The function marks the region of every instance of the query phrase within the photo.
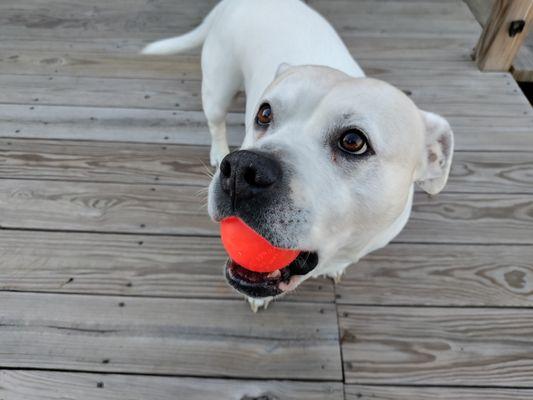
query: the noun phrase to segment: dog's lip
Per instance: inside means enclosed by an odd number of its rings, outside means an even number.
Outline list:
[[[315,252],[302,252],[295,260],[285,267],[279,270],[269,273],[256,272],[248,270],[241,266],[231,259],[228,259],[226,266],[226,277],[231,286],[240,292],[248,296],[256,298],[273,297],[285,292],[279,287],[283,283],[285,287],[290,283],[292,277],[305,275],[313,270],[318,264],[318,254]]]

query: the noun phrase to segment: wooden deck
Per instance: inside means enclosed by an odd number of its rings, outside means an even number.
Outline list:
[[[215,0],[1,0],[0,9],[0,399],[5,400],[149,400],[202,399],[259,400],[465,400],[513,400],[533,398],[533,111],[509,73],[479,73],[469,56],[482,29],[462,0],[408,0],[388,1],[310,0],[336,27],[368,74],[400,86],[423,108],[445,115],[456,133],[457,150],[450,183],[442,194],[432,198],[417,193],[411,222],[393,243],[353,266],[340,286],[323,279],[309,281],[294,295],[274,304],[267,312],[252,314],[246,304],[226,286],[222,274],[223,252],[204,206],[209,139],[200,103],[199,52],[168,58],[146,58],[135,55],[146,42],[187,31],[198,24]],[[238,145],[243,132],[242,97],[228,120],[232,145]]]

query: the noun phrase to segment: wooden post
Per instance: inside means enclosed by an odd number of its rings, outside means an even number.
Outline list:
[[[486,23],[476,48],[475,53],[475,59],[478,66],[481,70],[492,71],[507,71],[509,70],[516,55],[527,35],[527,31],[533,19],[533,0],[496,0],[493,5],[490,16]]]

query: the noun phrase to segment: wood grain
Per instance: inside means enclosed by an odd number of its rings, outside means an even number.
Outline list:
[[[64,141],[57,141],[14,139],[0,139],[0,177],[5,178],[60,180],[93,182],[130,183],[157,185],[188,185],[205,187],[209,184],[212,171],[209,161],[209,148],[205,146],[189,146],[166,144],[162,145],[146,144]]]
[[[193,111],[89,107],[18,105],[0,105],[0,135],[6,137],[83,140],[134,142],[169,143],[210,145],[210,137],[203,111]],[[244,115],[231,113],[227,118],[228,140],[232,146],[240,145],[244,136]],[[520,138],[518,144],[524,144]],[[517,135],[523,135],[517,131]]]
[[[446,193],[457,192],[511,193],[533,193],[533,153],[527,152],[519,153],[505,152],[507,153],[455,152],[449,179],[445,189]]]
[[[335,288],[338,303],[347,304],[374,305],[480,306],[497,306],[530,307],[533,303],[533,246],[496,246],[413,244],[391,244],[386,247],[365,257],[356,264],[349,267],[341,282]]]
[[[163,37],[186,32],[199,24],[202,19],[212,8],[216,2],[212,0],[194,1],[182,1],[179,6],[168,0],[148,1],[144,0],[126,1],[117,1],[112,5],[100,0],[86,4],[77,1],[75,8],[65,0],[51,0],[44,4],[37,4],[32,7],[12,1],[3,2],[0,22],[4,36],[41,37],[58,37],[63,39],[80,36],[102,38],[131,37],[152,39],[156,35]],[[410,1],[390,2],[381,2],[377,5],[371,0],[357,2],[356,6],[345,1],[312,1],[308,3],[333,22],[343,35],[346,31],[367,32],[395,35],[415,33],[436,36],[435,31],[440,31],[441,36],[464,35],[474,36],[480,33],[480,29],[464,4],[457,2]]]
[[[210,139],[203,112],[197,111],[86,107],[0,104],[0,136],[6,137],[25,138],[84,140],[171,143],[202,145],[210,145]],[[454,129],[456,150],[491,151],[533,151],[533,143],[531,139],[533,122],[533,113],[528,111],[524,114],[507,117],[497,115],[482,117],[448,114],[444,114]],[[239,147],[244,137],[244,116],[240,113],[230,113],[228,117],[228,133],[230,145]]]
[[[0,74],[0,85],[4,88],[0,93],[0,103],[7,104],[13,103],[37,105],[61,105],[99,107],[119,107],[152,108],[166,110],[202,111],[199,81],[182,80],[101,78],[35,75],[28,76],[24,75]],[[403,90],[410,90],[412,99],[421,107],[438,113],[465,116],[516,116],[531,115],[532,111],[528,102],[521,96],[517,96],[518,90],[510,75],[498,74],[486,77],[475,74],[479,80],[467,75],[452,73],[437,80],[432,76],[403,76],[390,77],[389,82]],[[239,95],[230,111],[239,112],[244,110],[244,97]],[[498,100],[493,99],[494,94],[498,94]]]
[[[341,35],[345,37],[352,34],[356,35],[361,32],[378,32],[383,35],[416,35],[421,37],[441,34],[443,36],[463,35],[474,36],[478,35],[481,31],[478,24],[463,2],[447,1],[381,1],[377,2],[369,0],[355,2],[348,0],[309,0],[308,4],[329,20]]]
[[[455,148],[457,150],[498,151],[511,150],[533,151],[531,147],[533,144],[531,140],[533,121],[533,116],[528,112],[516,118],[506,117],[468,117],[445,114],[444,115],[451,125],[454,132]]]
[[[509,70],[522,44],[527,36],[529,26],[533,20],[533,3],[529,0],[496,0],[493,4],[492,9],[479,40],[476,46],[475,55],[476,62],[481,70],[494,71],[505,71]],[[510,23],[516,20],[523,20],[525,24],[523,31],[512,36],[509,33]]]
[[[229,286],[224,278],[223,269],[227,258],[218,238],[144,236],[74,233],[19,231],[0,231],[0,290],[145,296],[186,298],[239,299],[243,298]],[[283,301],[334,302],[333,283],[327,279],[310,279],[290,296],[285,297]]]
[[[405,61],[410,62],[414,61],[471,62],[470,56],[471,50],[475,45],[477,37],[461,35],[442,36],[404,35],[384,36],[378,32],[358,32],[357,36],[351,38],[344,35],[347,46],[357,60],[369,59],[376,60],[385,60],[389,62]],[[67,52],[71,56],[84,60],[84,54],[91,53],[100,54],[104,60],[114,54],[122,54],[136,57],[141,49],[147,44],[164,36],[156,33],[145,33],[139,38],[121,35],[114,37],[97,37],[89,38],[85,36],[74,37],[70,36],[67,38],[56,35],[48,38],[46,34],[41,36],[31,33],[24,27],[2,27],[0,31],[7,40],[0,42],[0,49],[10,57],[17,56],[24,58],[24,53],[47,49],[51,54],[50,58],[55,59],[54,52],[61,52],[63,58]],[[201,53],[197,48],[186,53],[192,56],[197,56]],[[178,77],[181,73],[177,68],[175,72]],[[173,32],[169,35],[175,35],[180,32]]]
[[[448,194],[444,193],[432,198],[423,194],[415,195],[415,201],[412,214],[408,224],[396,240],[401,241],[432,243],[470,243],[533,244],[533,200],[531,195],[493,195],[471,194],[467,196]]]
[[[202,0],[198,1],[182,0],[179,5],[169,0],[150,0],[116,1],[112,4],[101,0],[97,0],[87,3],[76,1],[75,5],[71,2],[63,0],[52,0],[37,3],[9,1],[2,1],[0,23],[4,37],[14,36],[40,38],[59,38],[66,40],[80,36],[86,38],[136,37],[159,38],[169,35],[175,35],[186,32],[199,24],[216,3],[216,0]]]
[[[345,400],[426,400],[430,399],[435,400],[526,400],[533,397],[533,390],[525,389],[506,389],[484,388],[448,388],[402,387],[383,387],[352,385],[345,385]]]
[[[159,186],[73,182],[21,180],[0,180],[0,227],[5,229],[12,228],[106,232],[117,232],[147,234],[197,235],[218,236],[218,226],[209,220],[205,207],[205,192],[202,188],[185,186]],[[533,219],[531,213],[533,206],[530,195],[499,195],[471,194],[466,197],[461,194],[442,194],[432,199],[421,193],[416,195],[411,219],[396,241],[403,242],[445,243],[533,244]]]
[[[347,383],[376,384],[477,386],[531,387],[530,377],[533,366],[533,310],[501,309],[438,308],[366,307],[340,306],[338,310],[340,320],[345,377]]]
[[[162,145],[148,144],[86,141],[9,139],[0,139],[0,174],[1,178],[20,179],[33,179],[120,183],[138,183],[156,185],[189,185],[208,186],[212,169],[209,165],[209,148],[205,146]],[[533,193],[533,158],[529,152],[455,152],[450,178],[445,189],[449,193]]]
[[[281,302],[264,313],[253,314],[243,301],[219,300],[183,300],[21,293],[0,293],[1,308],[0,316],[0,367],[52,369],[103,372],[117,372],[214,377],[249,377],[260,376],[264,379],[287,379],[338,380],[342,379],[335,309],[333,305],[323,304]]]
[[[519,82],[529,82],[533,81],[533,36],[528,35],[515,56],[511,70],[515,79]],[[484,26],[489,16],[495,0],[465,0],[465,2],[470,8],[472,12],[480,24]]]
[[[72,77],[56,76],[51,80],[45,75],[0,75],[0,84],[5,89],[0,96],[0,103],[13,103],[82,106],[151,108],[171,110],[175,109],[201,111],[200,81],[154,79],[150,80],[107,78]],[[244,108],[242,97],[239,102],[232,110],[240,111]]]
[[[0,73],[5,74],[30,75],[69,76],[103,78],[111,78],[193,80],[201,80],[200,55],[182,54],[163,56],[149,56],[127,53],[105,52],[100,53],[91,51],[79,52],[78,47],[74,50],[58,51],[48,50],[55,45],[47,42],[40,45],[46,46],[47,50],[4,49],[6,55],[0,59]],[[357,61],[369,76],[380,77],[387,80],[389,76],[402,76],[431,75],[435,76],[459,72],[483,78],[476,67],[471,61],[411,59],[398,60],[392,65],[391,61],[372,57],[366,58],[358,56]]]
[[[45,51],[16,49],[10,50],[3,50],[8,54],[0,59],[0,73],[9,74],[64,76],[96,77],[105,78],[144,78],[201,80],[200,55],[183,54],[168,56],[145,56],[133,53],[117,53],[111,52],[107,53],[85,52],[79,53],[77,47],[74,52],[70,51]]]
[[[221,399],[228,400],[272,400],[276,399],[291,400],[343,400],[343,391],[341,383],[323,383],[288,381],[217,380],[213,379],[177,378],[104,374],[62,373],[18,370],[8,371],[0,371],[0,396],[7,400],[62,400],[66,399],[87,400],[94,400],[96,395],[99,400],[145,400],[149,399],[166,400],[186,399],[191,400]]]
[[[158,186],[119,184],[106,184],[52,181],[2,180],[0,184],[0,228],[13,228],[110,232],[175,234],[186,235],[218,235],[218,227],[208,217],[206,210],[207,193],[205,188],[185,186]]]

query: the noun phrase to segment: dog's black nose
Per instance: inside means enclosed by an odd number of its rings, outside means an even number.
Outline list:
[[[232,198],[234,204],[236,200],[250,198],[272,188],[277,181],[281,178],[282,170],[279,162],[262,154],[246,150],[240,150],[228,154],[222,161],[220,165],[220,182],[222,190]]]

